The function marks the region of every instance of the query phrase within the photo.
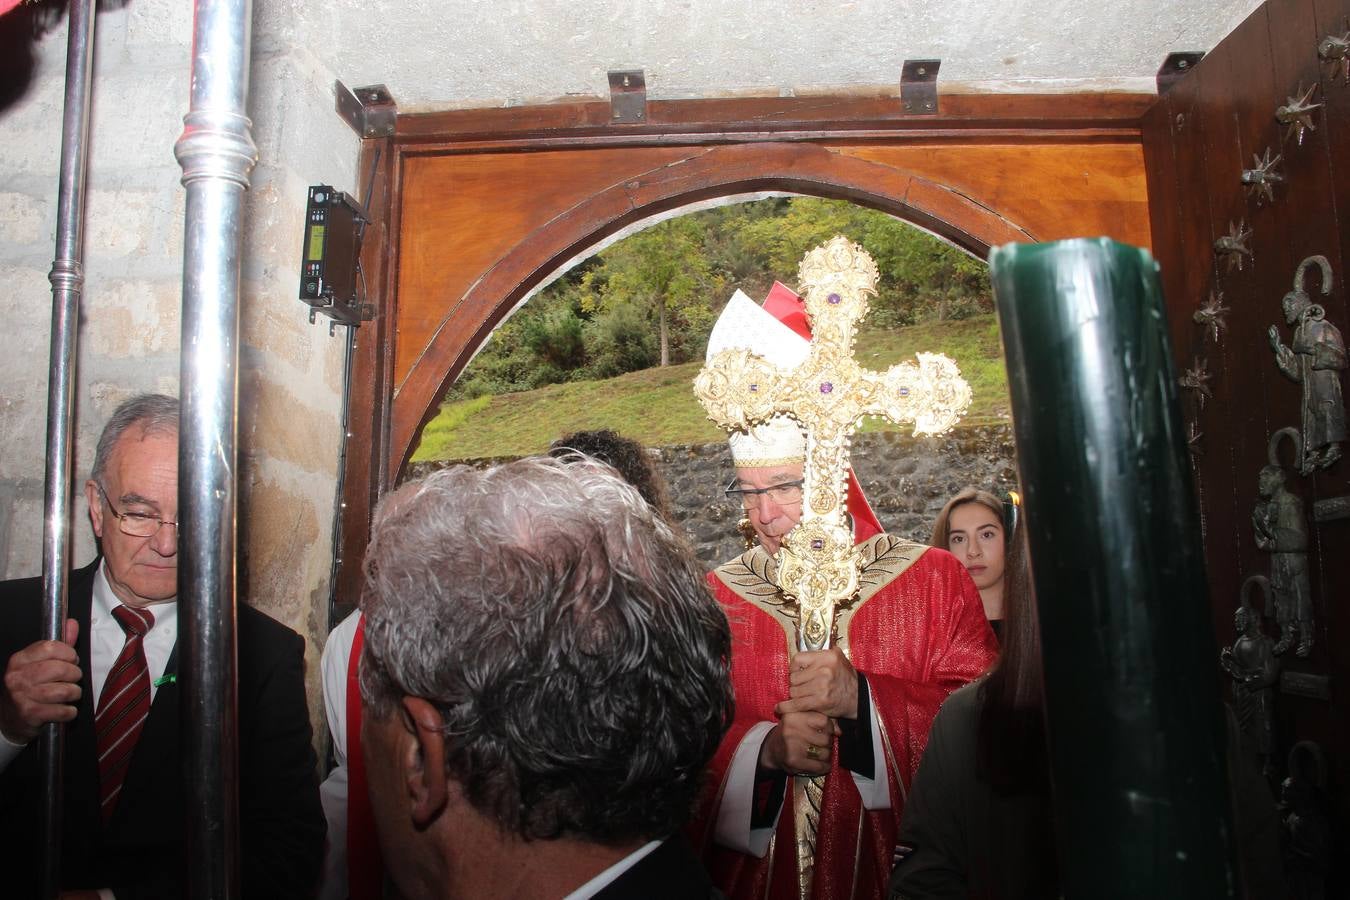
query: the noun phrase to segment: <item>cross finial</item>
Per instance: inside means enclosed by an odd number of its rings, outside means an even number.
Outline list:
[[[779,588],[798,602],[802,646],[817,650],[830,644],[834,606],[851,598],[858,588],[859,563],[844,509],[851,436],[866,415],[883,416],[898,424],[914,422],[916,435],[949,431],[970,403],[971,392],[952,361],[938,354],[918,353],[918,365],[905,362],[882,373],[862,369],[852,356],[855,331],[866,312],[869,297],[875,294],[878,275],[875,263],[863,249],[840,235],[805,255],[798,274],[813,335],[807,359],[791,370],[782,369],[741,348],[715,354],[695,380],[695,391],[712,421],[729,430],[748,429],[783,413],[795,419],[806,433],[803,516],[779,550]]]

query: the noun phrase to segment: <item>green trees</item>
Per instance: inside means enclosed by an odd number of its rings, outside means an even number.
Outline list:
[[[711,285],[709,261],[704,250],[707,229],[705,219],[696,214],[663,221],[616,243],[599,254],[601,264],[588,272],[584,284],[593,289],[583,296],[582,307],[589,312],[611,312],[623,308],[643,312],[656,318],[659,347],[659,366],[670,365],[670,330],[672,316],[687,320],[687,313],[701,306],[707,308],[707,294]]]
[[[499,328],[448,395],[450,399],[528,390],[552,383],[610,377],[631,371],[701,359],[715,317],[736,287],[761,300],[776,279],[795,287],[797,266],[805,252],[838,233],[862,244],[876,259],[881,281],[869,315],[871,327],[893,328],[931,320],[959,319],[993,310],[987,266],[929,234],[885,214],[843,201],[797,197],[768,199],[710,209],[659,222],[604,249],[543,289]]]
[[[887,216],[871,213],[862,224],[862,243],[876,260],[881,278],[879,296],[872,306],[874,324],[893,326],[913,324],[930,319],[941,321],[964,318],[993,311],[992,292],[986,264],[914,227]]]

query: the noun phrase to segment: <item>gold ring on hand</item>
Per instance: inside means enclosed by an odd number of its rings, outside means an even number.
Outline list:
[[[805,751],[808,757],[814,760],[818,760],[820,757],[821,748],[813,744],[808,744]]]

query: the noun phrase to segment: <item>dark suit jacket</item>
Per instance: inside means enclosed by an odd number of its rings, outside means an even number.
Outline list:
[[[681,834],[668,839],[613,882],[594,895],[594,900],[725,900],[724,895],[713,886],[706,871]]]
[[[83,673],[77,718],[67,726],[64,756],[62,876],[63,888],[112,888],[118,899],[186,897],[185,761],[180,752],[180,683],[160,685],[132,758],[113,815],[105,826],[99,811],[94,722],[89,673],[89,626],[93,584],[99,560],[70,574],[68,615],[81,625],[76,648]],[[244,898],[307,897],[315,891],[325,835],[303,679],[303,641],[297,634],[256,610],[240,604],[237,615],[238,677],[238,719],[241,885]],[[7,897],[39,896],[40,856],[38,828],[41,777],[36,739],[0,776],[0,871]],[[0,583],[0,663],[41,637],[41,578]],[[178,651],[175,646],[164,673],[178,674]]]

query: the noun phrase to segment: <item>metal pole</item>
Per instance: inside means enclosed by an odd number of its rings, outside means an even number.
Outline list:
[[[68,43],[58,199],[56,251],[50,277],[53,292],[44,506],[42,638],[46,640],[62,640],[67,611],[70,540],[72,464],[71,422],[73,405],[75,352],[84,277],[82,266],[83,213],[88,153],[88,136],[95,0],[78,0],[69,6]],[[43,891],[46,898],[55,897],[59,889],[62,827],[62,780],[64,727],[51,722],[41,729],[39,750],[43,785],[41,823],[43,838]]]
[[[1043,646],[1046,704],[1061,880],[1065,898],[1230,898],[1236,896],[1225,757],[1225,734],[1200,537],[1157,268],[1147,252],[1103,239],[999,247],[990,260],[1006,354]]]
[[[245,114],[250,52],[251,0],[197,0],[195,7],[191,104],[174,151],[183,170],[186,200],[181,357],[182,413],[179,456],[180,543],[179,548],[179,642],[184,678],[183,738],[188,817],[188,861],[190,896],[198,898],[233,898],[239,895],[238,797],[235,569],[236,419],[242,202],[257,155]]]

